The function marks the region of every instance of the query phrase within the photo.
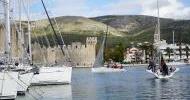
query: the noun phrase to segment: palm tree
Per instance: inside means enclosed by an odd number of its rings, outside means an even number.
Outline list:
[[[169,61],[172,60],[170,59],[171,55],[171,54],[173,51],[171,48],[167,47],[165,51],[166,51],[168,58],[169,56]]]
[[[143,45],[140,46],[141,49],[145,51],[145,61],[147,64],[148,60],[147,62],[148,56],[148,46],[143,44]]]
[[[189,50],[190,50],[188,46],[186,45],[185,49],[184,49],[186,53],[186,57],[188,60],[189,56]]]

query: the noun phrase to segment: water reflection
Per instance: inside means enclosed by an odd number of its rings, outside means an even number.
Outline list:
[[[146,87],[151,89],[148,90],[152,92],[152,96],[155,98],[152,98],[156,100],[165,99],[189,99],[190,95],[189,97],[189,84],[188,84],[184,81],[185,82],[181,82],[177,77],[181,77],[179,76],[183,74],[178,73],[180,74],[178,74],[172,78],[170,79],[161,79],[153,78],[149,79],[150,83],[150,87]],[[186,78],[182,79],[185,80],[185,79]]]
[[[26,95],[27,96],[21,96],[16,99],[17,100],[72,100],[72,90],[71,85],[51,85],[47,86],[39,86],[31,87],[29,91]]]
[[[186,100],[190,99],[190,69],[187,65],[186,67],[180,67],[180,71],[178,73],[177,72],[173,78],[165,80],[154,78],[154,76],[150,74],[145,71],[146,68],[131,68],[126,71],[128,72],[122,73],[117,73],[97,74],[91,73],[91,69],[74,69],[73,71],[72,80],[72,84],[70,85],[65,85],[47,86],[31,87],[29,93],[31,94],[28,94],[24,97],[20,97],[16,100],[34,100],[34,97],[37,97],[37,99],[42,100],[134,100],[138,99],[143,100],[157,100],[164,99],[169,100],[173,99],[182,100]]]

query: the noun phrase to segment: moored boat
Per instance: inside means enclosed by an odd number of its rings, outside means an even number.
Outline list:
[[[33,77],[31,83],[31,85],[50,85],[65,84],[69,84],[71,83],[72,71],[72,67],[65,67],[67,66],[58,67],[54,66],[56,67],[43,67],[39,68],[39,72],[36,73]]]

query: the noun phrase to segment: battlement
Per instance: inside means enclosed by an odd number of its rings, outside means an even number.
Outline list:
[[[97,44],[97,37],[87,37],[86,42],[87,45],[92,44]]]

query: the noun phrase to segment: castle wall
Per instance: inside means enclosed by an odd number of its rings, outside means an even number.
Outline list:
[[[40,64],[42,64],[47,63],[47,59],[45,58],[47,58],[46,54],[46,50],[48,49],[44,48],[41,48],[41,47],[38,43],[34,43],[32,46],[32,55],[33,63],[37,64],[35,63]]]
[[[95,51],[97,42],[97,37],[87,37],[86,42],[86,44],[82,44],[79,42],[75,42],[70,45],[64,46],[63,48],[64,50],[68,49],[68,52],[71,60],[77,68],[78,67],[91,67],[95,61],[96,53]],[[63,55],[61,50],[59,46],[53,47],[48,47],[48,48],[44,46],[42,48],[38,43],[34,43],[33,45],[32,43],[32,53],[33,61],[34,63],[47,64],[54,64],[56,63],[63,64],[65,63],[67,59],[66,60],[68,54],[65,54]],[[20,34],[16,33],[16,29],[14,28],[11,29],[12,33],[11,35],[12,45],[11,43],[12,49],[12,55],[14,58],[18,58],[22,57],[21,40],[18,35]],[[4,30],[1,26],[0,31],[0,53],[4,51]],[[25,34],[25,39],[27,36],[27,34]],[[29,44],[27,43],[24,45],[26,46]],[[24,40],[27,41],[27,40],[28,39]]]
[[[16,29],[12,27],[11,28],[11,53],[13,58],[14,56],[14,58],[19,56],[20,55],[19,46],[18,48],[19,43],[19,39],[16,37],[18,37],[16,31]],[[3,27],[1,25],[0,27],[0,53],[3,53],[4,52],[5,38],[5,31]]]
[[[63,50],[68,50],[69,56],[74,65],[76,65],[76,67],[92,67],[93,64],[95,60],[96,54],[96,50],[97,38],[95,37],[88,37],[86,41],[86,44],[82,44],[79,42],[75,42],[70,45],[65,46],[64,45]],[[33,55],[34,63],[38,63],[43,62],[44,58],[42,54],[42,51],[43,51],[43,53],[46,59],[46,64],[54,64],[56,63],[61,64],[65,64],[67,56],[66,52],[64,52],[65,54],[63,55],[61,50],[59,46],[54,47],[50,47],[46,48],[44,46],[43,50],[42,50],[40,50],[40,45],[38,44],[34,44],[33,47]]]

